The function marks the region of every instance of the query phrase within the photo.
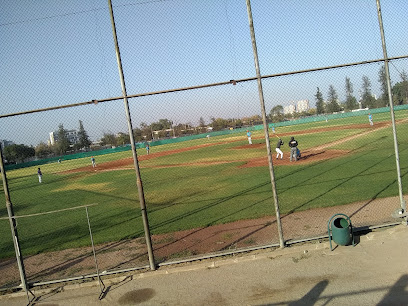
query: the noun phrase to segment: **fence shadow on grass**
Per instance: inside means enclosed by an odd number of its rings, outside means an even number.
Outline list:
[[[284,216],[282,218],[289,215],[294,212],[306,206],[315,200],[325,195],[334,190],[340,186],[346,183],[359,176],[363,173],[383,162],[385,161],[383,159],[378,162],[371,165],[365,169],[356,174],[345,179],[340,183],[333,187],[328,189],[319,195],[292,209]],[[377,195],[381,193],[382,191],[386,189],[392,184],[396,181],[395,180],[378,193],[377,194]],[[375,199],[375,198],[376,197],[372,198]],[[296,187],[291,187],[294,188]]]
[[[231,216],[241,211],[242,211],[253,208],[257,205],[269,199],[272,199],[272,196],[269,196],[269,197],[254,203],[251,205],[236,211],[228,215],[221,216],[220,218],[213,220],[211,224],[208,224],[208,226],[211,226],[217,222],[220,221],[226,217]],[[185,235],[184,235],[175,241],[173,241],[155,249],[155,250],[159,250],[170,246],[170,245],[178,243],[180,241],[184,240],[189,237],[195,235],[199,232],[204,230],[206,228],[201,228],[193,231]],[[253,231],[224,247],[222,247],[218,250],[224,250],[229,248],[233,245],[237,243],[254,234],[264,228],[271,225],[271,224],[277,222],[275,221],[268,223],[260,228]],[[190,248],[201,243],[201,241],[197,241],[196,243],[190,245]]]
[[[381,159],[376,163],[372,164],[368,167],[360,172],[352,176],[351,176],[339,184],[332,188],[331,188],[318,196],[302,204],[291,210],[284,216],[282,218],[290,214],[307,205],[318,198],[323,196],[331,191],[348,182],[356,177],[360,176],[363,173],[385,161],[385,159]],[[359,211],[369,204],[374,200],[383,192],[389,188],[389,187],[397,182],[396,178],[395,180],[393,180],[382,189],[377,192],[367,203],[358,210],[351,215],[354,215]],[[309,181],[310,180],[306,180],[302,182],[285,190],[286,191],[288,191],[297,187],[305,182]],[[407,170],[402,176],[402,177],[408,174]],[[393,156],[393,154],[390,154],[389,157]],[[355,158],[359,158],[362,156],[359,156]],[[319,176],[321,174],[319,174],[315,176]],[[403,150],[407,150],[407,148]],[[340,165],[336,166],[339,167]]]
[[[350,150],[348,154],[353,156],[352,157],[352,158],[345,159],[344,162],[337,165],[333,168],[331,169],[335,169],[343,165],[350,163],[350,161],[356,160],[362,156],[370,154],[370,153],[371,152],[367,151],[367,146],[363,144],[363,145],[360,146],[352,150]],[[310,170],[311,169],[316,167],[320,168],[321,164],[326,163],[332,160],[337,159],[337,157],[333,156],[333,157],[323,160],[317,163],[311,164],[305,166],[301,169],[297,169],[282,176],[277,179],[277,182],[282,179],[289,177],[293,175],[297,175],[302,171]],[[352,154],[363,151],[365,150],[366,152],[361,155],[356,156]],[[309,181],[311,179],[306,179],[305,182]],[[320,175],[320,174],[317,175],[313,177],[316,177]]]

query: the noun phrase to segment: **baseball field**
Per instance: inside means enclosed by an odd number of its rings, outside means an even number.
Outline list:
[[[256,219],[275,215],[272,192],[263,131],[252,131],[253,144],[249,146],[245,133],[206,138],[152,147],[148,156],[144,149],[138,150],[139,163],[144,189],[151,234],[158,235],[199,228],[204,228],[244,220]],[[89,230],[84,205],[89,205],[89,215],[95,244],[127,240],[144,236],[143,227],[131,151],[96,156],[96,168],[92,168],[90,158],[77,159],[42,165],[43,183],[38,182],[36,167],[8,171],[7,175],[12,203],[17,220],[22,252],[26,256],[71,248],[89,246]],[[270,131],[273,160],[280,211],[282,215],[398,195],[397,175],[391,122],[389,112],[374,115],[374,126],[369,125],[367,115],[277,128],[275,135]],[[408,110],[396,112],[402,181],[406,191],[408,184]],[[3,191],[0,191],[0,227],[0,259],[15,257]],[[292,135],[298,141],[302,156],[298,162],[290,162],[288,142]],[[278,161],[274,150],[278,137],[282,138],[284,158]]]

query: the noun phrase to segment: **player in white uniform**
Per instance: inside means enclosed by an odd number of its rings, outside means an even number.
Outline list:
[[[283,153],[280,148],[284,143],[280,138],[277,143],[276,147],[275,151],[276,149],[277,154],[276,158],[278,159],[279,155],[281,156],[280,159],[283,159]]]

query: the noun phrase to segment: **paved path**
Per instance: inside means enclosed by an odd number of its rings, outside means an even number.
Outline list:
[[[312,242],[277,250],[264,250],[238,256],[177,266],[162,267],[156,271],[119,277],[115,279],[105,280],[106,289],[102,300],[98,299],[100,287],[97,282],[79,285],[68,285],[44,291],[35,290],[36,300],[34,305],[224,305],[408,305],[408,227],[400,225],[375,231],[356,238],[357,246],[340,246],[330,251],[328,242],[319,243]],[[19,293],[0,297],[0,305],[27,305],[27,297],[23,294]]]

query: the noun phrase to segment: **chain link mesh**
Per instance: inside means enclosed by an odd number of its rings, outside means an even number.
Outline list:
[[[149,261],[126,114],[121,91],[108,6],[98,1],[71,1],[63,5],[49,5],[45,0],[22,5],[7,0],[0,16],[2,101],[0,108],[2,128],[0,137],[6,158],[6,171],[28,283],[79,277],[97,273],[84,205],[89,205],[89,219],[100,273],[148,267]],[[245,1],[118,1],[112,3],[127,91],[130,115],[135,140],[156,264],[279,244],[279,238],[257,85]],[[274,170],[284,238],[287,243],[327,235],[327,221],[336,213],[348,214],[354,227],[363,228],[396,222],[390,215],[400,207],[392,128],[387,98],[384,94],[383,61],[374,61],[383,58],[375,3],[344,1],[325,3],[318,1],[298,2],[253,1],[252,8],[261,73],[267,77],[262,80]],[[400,33],[407,25],[405,2],[382,1],[388,51],[391,82],[396,113],[402,183],[407,186],[407,42]],[[6,210],[5,206],[0,209],[1,257],[1,288],[16,287],[20,282]],[[82,126],[91,145],[60,147],[59,131],[78,133]],[[289,161],[289,141],[292,136],[297,139],[302,156],[296,164]],[[12,144],[36,151],[36,157],[13,155]],[[283,159],[277,159],[275,150],[278,138],[282,139]],[[95,101],[86,105],[50,110],[43,109],[84,102]],[[316,103],[319,92],[325,110],[319,112]],[[368,113],[373,115],[374,126],[369,125]],[[36,113],[12,114],[40,109]],[[41,184],[38,175],[39,167],[42,171]],[[96,167],[90,163],[93,155]],[[250,142],[246,131],[252,133]],[[5,203],[3,191],[0,198]]]

